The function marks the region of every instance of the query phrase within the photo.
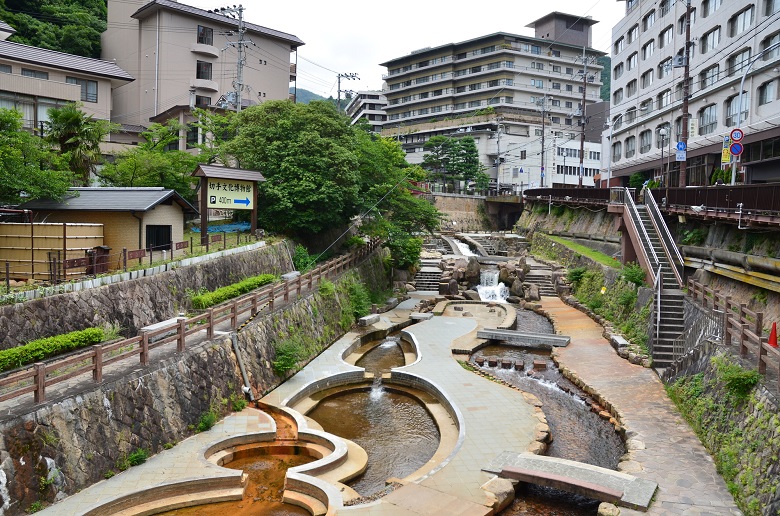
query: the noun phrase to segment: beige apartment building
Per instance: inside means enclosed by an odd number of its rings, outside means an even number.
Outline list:
[[[358,91],[350,100],[346,108],[346,114],[350,117],[352,126],[361,121],[365,121],[373,132],[380,133],[383,125],[387,118],[385,110],[387,103],[387,99],[381,91],[365,90],[367,91]]]
[[[15,109],[22,113],[24,127],[30,130],[40,130],[42,122],[48,121],[48,109],[62,106],[71,102],[81,102],[83,112],[97,119],[110,119],[112,108],[112,90],[132,82],[133,77],[115,63],[97,59],[82,57],[5,40],[16,31],[7,24],[0,22],[0,108]]]
[[[188,106],[192,100],[198,106],[220,105],[235,109],[236,103],[239,23],[236,18],[196,8],[171,0],[108,0],[108,29],[102,36],[102,57],[116,63],[135,77],[136,81],[115,91],[112,121],[132,125],[149,125],[149,120],[176,106]],[[291,55],[303,42],[296,36],[244,21],[243,46],[244,58],[241,105],[245,107],[271,99],[288,99],[290,84],[296,77],[295,64],[291,64]]]
[[[690,70],[689,117],[689,135],[687,145],[686,185],[710,185],[714,169],[729,167],[722,163],[723,141],[738,124],[740,82],[745,78],[741,111],[741,127],[745,133],[739,180],[752,183],[780,180],[780,103],[778,99],[780,55],[780,0],[693,0],[691,4],[689,60]],[[629,175],[639,172],[662,179],[673,187],[680,183],[676,147],[682,136],[682,114],[685,47],[686,1],[628,0],[625,4],[626,15],[613,29],[611,104],[611,143],[605,146],[605,166],[609,166],[610,154],[612,173],[616,183],[627,184]]]
[[[600,167],[601,142],[586,142],[582,171],[580,165],[581,119],[588,115],[588,107],[600,101],[601,67],[595,60],[605,54],[591,47],[591,26],[597,22],[589,18],[553,12],[527,25],[534,30],[534,37],[500,32],[461,42],[423,49],[381,64],[386,67],[384,94],[387,99],[387,118],[381,134],[401,140],[410,163],[422,163],[425,142],[434,135],[471,136],[476,140],[482,164],[499,189],[517,191],[529,186],[558,186],[579,184],[581,174],[583,186],[593,186]]]

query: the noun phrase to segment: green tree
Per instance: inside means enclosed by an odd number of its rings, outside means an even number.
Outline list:
[[[75,177],[77,182],[83,185],[89,185],[90,176],[94,171],[97,164],[101,163],[102,159],[100,144],[108,134],[119,126],[106,120],[95,119],[90,115],[86,115],[81,109],[81,103],[70,103],[58,108],[48,109],[49,120],[44,123],[45,140],[58,148],[61,154],[66,158]]]
[[[61,199],[71,184],[72,175],[67,168],[67,164],[38,137],[23,129],[21,113],[15,110],[0,109],[0,205],[16,205],[25,201],[42,198]]]
[[[431,179],[444,181],[446,177],[448,170],[454,143],[454,139],[444,136],[433,136],[426,141],[423,148],[426,153],[423,157],[422,167],[431,172]]]
[[[611,67],[611,58],[608,56],[602,56],[597,59],[598,64],[602,66],[601,77],[602,87],[601,85],[600,96],[601,100],[608,102],[610,101],[611,77],[612,70]]]
[[[479,156],[475,140],[469,136],[458,139],[454,145],[452,151],[450,167],[450,171],[454,179],[458,179],[468,181],[476,178],[478,173],[483,171],[483,167],[479,160]]]
[[[153,124],[142,134],[144,141],[131,150],[117,154],[113,163],[106,164],[97,174],[102,185],[121,187],[161,187],[175,190],[185,199],[194,200],[196,193],[194,187],[197,181],[191,174],[203,157],[177,150],[166,150],[166,146],[179,140],[179,124],[173,121],[167,125]]]
[[[350,127],[347,118],[338,114],[335,107],[325,102],[317,101],[304,105],[281,101],[269,101],[242,111],[237,117],[237,133],[234,139],[224,144],[225,150],[236,159],[242,168],[260,171],[267,180],[259,184],[258,220],[261,226],[274,229],[282,233],[303,238],[319,233],[327,228],[345,226],[352,216],[358,215],[360,204],[360,177],[355,149],[356,143],[354,128]]]
[[[211,163],[218,162],[224,164],[229,164],[229,158],[223,154],[222,144],[227,141],[233,138],[236,130],[235,125],[235,112],[231,111],[221,112],[198,108],[194,108],[193,113],[197,120],[192,126],[199,128],[203,135],[203,142],[195,145],[200,150],[199,159],[201,163]]]
[[[425,143],[424,150],[428,152],[423,157],[422,167],[431,172],[431,178],[445,182],[448,178],[453,181],[458,179],[467,181],[477,178],[479,172],[483,171],[475,141],[472,137],[454,138],[443,136],[433,136]]]

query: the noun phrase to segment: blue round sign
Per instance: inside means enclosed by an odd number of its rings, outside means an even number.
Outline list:
[[[687,146],[685,142],[679,141],[681,142],[677,142],[676,147],[677,150],[680,151],[685,151]]]
[[[744,149],[742,144],[736,142],[731,144],[730,149],[730,153],[735,156],[737,156],[741,155]]]

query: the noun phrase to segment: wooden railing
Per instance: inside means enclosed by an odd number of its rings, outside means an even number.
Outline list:
[[[732,300],[730,296],[725,295],[716,290],[689,279],[688,284],[688,293],[694,301],[700,303],[703,308],[722,312],[723,322],[723,344],[729,348],[733,343],[738,346],[741,358],[747,358],[750,352],[756,357],[756,365],[759,373],[765,376],[768,364],[776,367],[780,376],[780,349],[769,345],[767,338],[763,337],[763,313],[749,310],[744,303],[739,303]],[[777,386],[780,393],[780,379]]]
[[[205,331],[206,340],[212,339],[217,325],[229,321],[229,330],[238,331],[240,317],[248,313],[250,318],[264,311],[273,311],[277,300],[281,298],[283,303],[288,302],[292,292],[299,298],[304,288],[310,291],[324,279],[334,277],[361,261],[379,247],[380,241],[376,238],[350,254],[335,258],[314,269],[291,280],[274,284],[209,309],[202,313],[189,318],[181,317],[167,324],[155,324],[153,330],[143,331],[139,335],[107,344],[94,345],[87,350],[47,362],[38,362],[22,371],[13,372],[0,378],[0,402],[17,398],[33,392],[35,403],[46,402],[46,389],[52,386],[75,377],[91,373],[94,382],[102,382],[103,367],[137,355],[142,366],[149,365],[150,351],[176,341],[176,352],[182,352],[194,334]]]

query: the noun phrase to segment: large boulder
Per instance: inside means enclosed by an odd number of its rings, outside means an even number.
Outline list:
[[[540,297],[538,285],[534,284],[527,283],[524,285],[525,289],[525,295],[524,297],[526,301],[540,301]]]
[[[462,294],[467,300],[480,301],[481,299],[479,293],[475,290],[467,290],[462,293]]]
[[[511,284],[509,289],[510,295],[520,297],[524,297],[525,294],[523,288],[523,284],[522,280],[518,278],[513,282]]]
[[[510,271],[509,268],[503,266],[499,269],[498,280],[500,283],[504,283],[506,285],[512,285],[514,277],[513,271]]]
[[[460,257],[454,260],[454,268],[459,269],[464,269],[466,268],[468,264],[468,260],[464,257]]]
[[[464,279],[468,286],[472,287],[480,284],[480,272],[481,268],[479,263],[475,257],[470,257],[467,265],[465,269]]]

